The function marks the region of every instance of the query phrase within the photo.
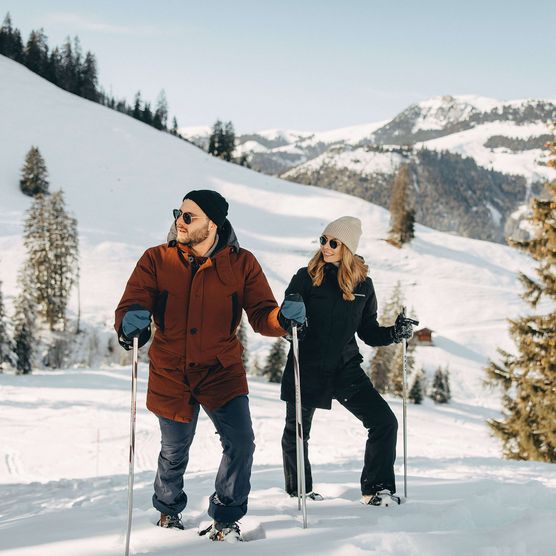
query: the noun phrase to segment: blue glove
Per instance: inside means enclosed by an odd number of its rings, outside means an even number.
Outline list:
[[[151,322],[151,315],[149,311],[137,305],[131,307],[126,313],[123,318],[118,339],[121,346],[126,350],[130,350],[133,344],[133,338],[138,336],[138,346],[141,347],[149,341],[151,334],[150,324]]]
[[[130,339],[141,334],[144,330],[150,326],[150,312],[145,309],[130,309],[124,316],[122,323],[122,331],[125,336]]]
[[[288,294],[285,299],[280,309],[280,313],[284,319],[288,320],[291,324],[304,325],[306,318],[306,308],[303,299],[300,294],[294,293],[296,294]]]
[[[297,326],[300,339],[303,334],[306,323],[306,307],[300,294],[294,293],[296,294],[288,294],[283,302],[278,315],[278,320],[281,327],[291,335],[293,325]]]

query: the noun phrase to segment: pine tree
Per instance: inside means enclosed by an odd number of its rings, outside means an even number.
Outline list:
[[[65,316],[70,294],[79,272],[79,258],[77,221],[67,213],[62,189],[52,194],[48,200],[48,244],[50,256],[51,272],[50,297],[46,306],[46,319],[52,331],[60,323],[65,331]]]
[[[286,344],[284,340],[279,337],[273,344],[262,372],[262,375],[266,377],[269,382],[280,383],[286,361]]]
[[[399,397],[403,397],[403,366],[404,362],[403,353],[403,346],[401,342],[392,346],[394,352],[388,387],[387,391],[393,395]],[[415,363],[413,352],[415,348],[410,344],[408,344],[406,352],[406,370],[407,376],[411,376],[413,374]]]
[[[9,337],[8,331],[7,320],[3,298],[2,287],[2,282],[0,282],[0,372],[2,372],[5,363],[12,364],[14,363],[13,350],[12,343]]]
[[[554,268],[556,261],[556,180],[546,185],[542,195],[532,201],[533,212],[530,221],[535,231],[533,237],[525,241],[510,241],[512,246],[529,254],[537,263],[535,279],[522,273],[520,278],[525,290],[522,296],[536,312],[510,321],[510,333],[517,347],[516,355],[500,349],[501,363],[490,361],[487,369],[487,384],[500,386],[503,390],[503,418],[487,421],[495,434],[503,441],[503,455],[511,459],[556,462],[556,312],[554,303],[556,299],[556,282]],[[550,154],[549,165],[556,169],[556,136],[553,141],[547,144]],[[541,301],[545,301],[543,313],[539,307]]]
[[[166,95],[164,90],[161,90],[157,99],[155,114],[153,120],[153,124],[157,129],[161,129],[166,130],[167,126],[168,112],[168,105]]]
[[[2,25],[0,28],[0,54],[1,54],[18,62],[22,62],[24,57],[23,54],[23,44],[19,30],[12,27],[12,23],[9,11],[6,15]]]
[[[208,153],[214,156],[220,156],[222,151],[223,129],[222,120],[217,120],[213,126],[211,134],[209,138],[209,142]]]
[[[55,47],[51,52],[48,61],[47,66],[46,73],[45,77],[55,85],[60,85],[62,77],[62,59],[60,51],[58,47]]]
[[[178,134],[178,123],[176,118],[174,115],[172,122],[172,127],[171,132],[172,134],[177,136]]]
[[[64,89],[73,93],[78,87],[78,70],[75,63],[73,48],[71,43],[71,39],[67,36],[66,40],[62,46],[60,55],[61,59],[60,76],[60,80],[59,85]]]
[[[141,120],[148,125],[152,125],[153,121],[153,115],[150,107],[150,103],[145,102],[144,107],[141,114]]]
[[[29,196],[34,196],[38,194],[47,194],[49,185],[46,164],[38,148],[32,145],[26,156],[20,179],[20,188],[23,193]]]
[[[136,119],[141,120],[142,110],[141,104],[142,105],[141,93],[142,92],[138,91],[135,96],[134,101],[134,105],[132,115],[132,117]]]
[[[35,338],[34,309],[34,299],[28,265],[25,262],[19,274],[18,280],[20,291],[14,302],[14,315],[13,319],[14,327],[14,352],[16,359],[16,364],[17,374],[27,374],[31,372]]]
[[[244,317],[240,322],[239,326],[237,330],[237,335],[240,342],[243,347],[242,358],[242,362],[245,369],[249,371],[249,356],[248,349],[247,330]]]
[[[24,63],[27,68],[36,73],[44,77],[47,75],[48,65],[48,51],[47,38],[43,29],[36,31],[32,30],[24,50]]]
[[[433,382],[430,397],[435,403],[442,404],[448,403],[451,398],[449,379],[449,370],[447,366],[444,370],[440,365],[436,370],[433,378]]]
[[[35,196],[24,223],[23,242],[27,252],[27,273],[33,286],[33,297],[40,314],[53,330],[58,326],[65,329],[65,313],[71,289],[78,274],[78,237],[76,220],[66,213],[62,190],[46,198],[41,195]]]
[[[371,362],[370,375],[371,380],[374,386],[380,393],[384,393],[398,390],[397,387],[391,387],[391,375],[397,368],[399,371],[399,362],[395,360],[400,358],[399,351],[399,346],[395,345],[377,347],[373,358]],[[381,313],[380,321],[383,326],[394,324],[396,317],[401,311],[404,304],[403,296],[401,288],[401,283],[397,282],[394,287],[390,298],[384,307]],[[395,379],[397,382],[397,375]]]
[[[82,64],[79,71],[79,93],[82,97],[90,100],[96,102],[99,100],[98,86],[98,80],[96,60],[95,56],[90,52],[88,51]]]
[[[421,404],[424,398],[425,382],[425,373],[420,369],[415,375],[412,386],[409,392],[408,397],[413,403],[417,405]]]
[[[223,144],[220,156],[228,162],[232,160],[235,147],[235,132],[234,127],[231,121],[228,121],[225,125],[223,133]]]
[[[409,189],[411,185],[411,177],[408,165],[402,164],[395,178],[391,196],[390,209],[390,219],[391,227],[389,231],[389,241],[396,246],[400,247],[409,242],[413,239],[414,235],[415,211],[409,207]]]

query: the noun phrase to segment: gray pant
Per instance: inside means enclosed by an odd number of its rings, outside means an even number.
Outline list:
[[[248,497],[250,490],[250,477],[255,445],[247,395],[242,395],[233,399],[224,406],[213,411],[203,408],[213,423],[220,437],[223,449],[222,457],[215,482],[215,491],[210,497],[208,513],[216,521],[227,523],[237,521],[246,514]],[[158,469],[154,484],[153,506],[166,515],[176,515],[183,511],[187,504],[187,496],[183,490],[184,482],[183,478],[189,459],[189,451],[195,433],[199,411],[199,404],[195,408],[193,420],[189,423],[178,422],[159,416],[161,435],[161,449],[158,460]]]

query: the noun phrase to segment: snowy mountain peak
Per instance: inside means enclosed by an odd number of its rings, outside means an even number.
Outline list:
[[[467,119],[473,114],[481,112],[488,112],[496,108],[503,103],[494,99],[472,95],[463,95],[457,96],[445,95],[430,98],[415,105],[410,106],[407,111],[412,113],[417,109],[419,115],[416,119],[413,129],[414,132],[421,130],[430,130],[443,129],[449,125]]]

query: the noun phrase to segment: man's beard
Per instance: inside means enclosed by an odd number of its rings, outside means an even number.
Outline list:
[[[179,240],[179,235],[181,234],[185,235],[185,232],[178,232],[178,238],[178,242],[189,247],[192,247],[204,241],[208,238],[210,233],[207,225],[206,229],[201,229],[197,231],[187,231],[187,238],[189,239],[183,240]]]

